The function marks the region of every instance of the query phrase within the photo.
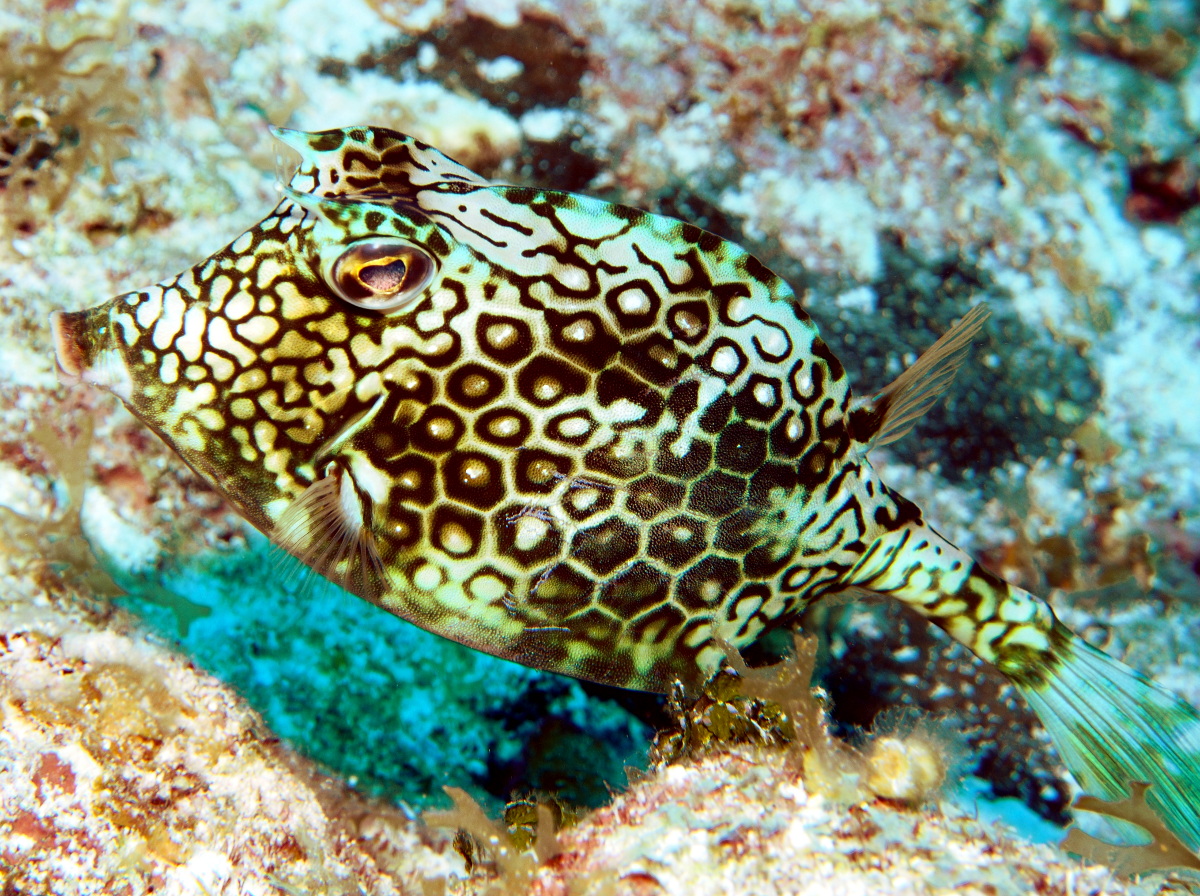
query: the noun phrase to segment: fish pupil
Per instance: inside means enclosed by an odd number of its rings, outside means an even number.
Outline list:
[[[393,259],[385,263],[366,265],[359,271],[359,279],[372,290],[378,293],[389,293],[398,290],[403,283],[407,272],[407,265],[402,259]]]

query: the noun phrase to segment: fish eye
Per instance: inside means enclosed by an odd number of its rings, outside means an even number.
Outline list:
[[[433,257],[423,249],[401,239],[386,237],[374,237],[357,241],[348,246],[334,261],[326,278],[329,284],[339,296],[352,305],[371,311],[392,311],[409,303],[423,292],[432,280],[437,267]]]

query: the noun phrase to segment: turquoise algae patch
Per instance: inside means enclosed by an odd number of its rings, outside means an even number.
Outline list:
[[[256,533],[247,550],[185,558],[161,572],[138,576],[112,571],[130,596],[119,600],[163,637],[173,640],[201,666],[238,690],[265,720],[269,728],[301,752],[344,777],[362,791],[418,806],[443,801],[442,785],[460,786],[504,800],[514,793],[551,792],[573,805],[597,805],[626,783],[625,765],[644,765],[650,729],[615,702],[590,694],[581,683],[500,660],[425,632],[355,598],[281,557]]]

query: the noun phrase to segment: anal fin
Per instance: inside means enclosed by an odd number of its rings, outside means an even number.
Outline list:
[[[916,361],[895,380],[877,394],[855,402],[850,413],[851,432],[856,441],[867,444],[868,449],[891,443],[905,436],[948,388],[965,359],[972,340],[976,337],[990,312],[985,303],[975,306]]]

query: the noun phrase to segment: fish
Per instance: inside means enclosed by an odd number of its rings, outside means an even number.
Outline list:
[[[1191,849],[1200,848],[1200,716],[1192,706],[1071,633],[1045,601],[996,575],[934,530],[916,505],[883,483],[867,454],[904,436],[948,388],[988,314],[977,304],[888,388],[861,398],[788,284],[742,247],[685,222],[587,196],[490,181],[417,139],[380,126],[309,132],[271,128],[301,158],[274,210],[224,248],[185,272],[82,311],[55,311],[51,325],[60,378],[109,390],[275,545],[361,598],[440,636],[528,666],[633,690],[697,689],[728,655],[795,621],[812,604],[838,594],[865,592],[891,597],[912,608],[1003,673],[1031,705],[1082,787],[1106,798],[1122,797],[1134,782],[1148,782],[1150,805]]]

